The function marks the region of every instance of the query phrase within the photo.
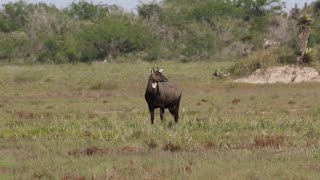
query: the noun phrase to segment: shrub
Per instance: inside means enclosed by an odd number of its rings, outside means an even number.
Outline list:
[[[147,51],[147,52],[146,56],[144,58],[145,60],[150,61],[154,61],[160,59],[161,59],[161,57],[162,53],[160,48],[159,46],[155,46],[151,48]]]
[[[26,54],[23,54],[23,49],[26,44],[28,39],[26,34],[22,32],[12,32],[12,33],[0,35],[0,59],[10,59],[22,57]]]
[[[127,16],[117,15],[113,14],[106,17],[88,26],[84,27],[83,31],[78,34],[80,53],[81,51],[81,61],[91,61],[97,59],[102,59],[110,55],[115,57],[119,55],[144,50],[152,44],[152,40],[147,30],[143,27],[137,22],[133,21]]]
[[[316,53],[314,49],[312,48],[306,48],[304,54],[302,58],[303,62],[306,63],[310,64],[314,59],[316,55]]]

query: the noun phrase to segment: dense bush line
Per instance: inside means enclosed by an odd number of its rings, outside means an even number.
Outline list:
[[[137,13],[127,13],[121,7],[105,5],[96,5],[85,1],[75,2],[68,7],[60,10],[54,6],[42,3],[30,4],[24,1],[4,4],[0,12],[0,62],[50,62],[54,63],[77,62],[90,62],[95,60],[116,59],[120,56],[127,56],[139,58],[150,61],[158,59],[188,61],[236,59],[246,56],[254,51],[265,49],[265,40],[276,42],[278,47],[289,48],[294,52],[296,36],[294,20],[286,13],[282,11],[283,5],[280,0],[266,0],[262,1],[248,0],[230,0],[226,1],[216,0],[164,0],[160,3],[139,4]],[[316,48],[320,48],[320,32],[319,27],[315,27],[311,33],[309,43]],[[308,6],[308,10],[314,17],[319,17],[319,1]],[[315,24],[319,22],[319,18],[315,18]]]

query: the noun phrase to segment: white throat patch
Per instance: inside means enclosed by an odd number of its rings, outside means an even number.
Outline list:
[[[152,83],[152,88],[156,89],[155,88],[157,87],[157,83]]]

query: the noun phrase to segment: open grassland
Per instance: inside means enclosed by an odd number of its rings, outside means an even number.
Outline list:
[[[161,122],[157,111],[154,126],[150,125],[149,115],[144,97],[144,93],[149,71],[153,64],[138,62],[134,64],[125,63],[121,64],[96,63],[89,65],[68,65],[0,66],[0,179],[164,179],[316,179],[320,177],[320,83],[307,83],[291,85],[280,84],[268,85],[252,85],[231,83],[229,79],[213,79],[214,70],[230,67],[231,63],[160,63],[156,65],[165,69],[164,73],[170,81],[176,82],[183,90],[179,123],[175,124],[170,113],[166,110],[165,121]]]

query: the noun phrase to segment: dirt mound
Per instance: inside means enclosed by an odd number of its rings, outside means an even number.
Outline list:
[[[254,73],[247,77],[235,80],[235,82],[248,83],[256,84],[273,83],[291,83],[312,82],[320,82],[320,76],[318,71],[312,68],[308,67],[286,66],[282,66],[280,67],[275,67],[264,69],[257,69]]]

